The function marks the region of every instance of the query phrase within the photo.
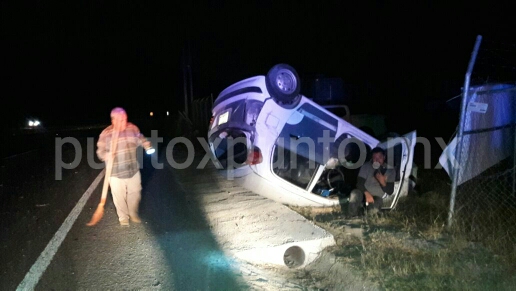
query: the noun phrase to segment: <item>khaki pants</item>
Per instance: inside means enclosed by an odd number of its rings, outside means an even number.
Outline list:
[[[110,177],[110,183],[111,191],[113,199],[116,209],[119,221],[128,220],[130,216],[134,217],[138,217],[138,213],[139,205],[141,198],[141,176],[139,171],[133,177],[126,179],[122,179],[114,177]]]

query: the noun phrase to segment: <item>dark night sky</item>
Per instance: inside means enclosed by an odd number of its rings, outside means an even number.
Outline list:
[[[515,52],[511,50],[515,35],[509,7],[491,5],[487,8],[454,8],[449,4],[417,4],[403,5],[393,1],[355,5],[339,4],[346,1],[245,1],[235,2],[211,1],[165,4],[154,1],[95,1],[63,3],[4,1],[0,4],[2,49],[1,68],[3,115],[12,123],[31,115],[37,116],[48,123],[64,123],[107,122],[110,109],[116,106],[125,106],[130,116],[146,115],[150,111],[167,110],[176,111],[183,106],[183,82],[181,62],[182,48],[189,47],[191,53],[194,97],[202,97],[213,93],[215,97],[221,90],[235,82],[251,76],[265,74],[275,63],[289,63],[301,74],[305,90],[310,79],[317,74],[343,78],[345,85],[355,89],[352,98],[358,109],[367,105],[373,111],[399,116],[417,116],[429,108],[428,104],[441,102],[460,93],[469,58],[477,35],[482,35],[486,44],[504,42],[502,61]],[[503,63],[510,68],[516,65],[512,60]],[[8,99],[16,104],[7,106]]]

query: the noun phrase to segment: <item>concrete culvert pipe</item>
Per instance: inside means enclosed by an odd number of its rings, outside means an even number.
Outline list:
[[[295,268],[300,266],[304,264],[305,258],[305,253],[303,249],[301,247],[297,246],[290,246],[285,252],[283,258],[285,265],[289,267],[290,268]]]

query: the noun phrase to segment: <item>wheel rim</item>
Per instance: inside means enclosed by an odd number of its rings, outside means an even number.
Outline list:
[[[297,81],[295,76],[289,70],[283,69],[277,73],[275,83],[280,90],[285,93],[290,94],[294,92],[296,88],[297,84]]]

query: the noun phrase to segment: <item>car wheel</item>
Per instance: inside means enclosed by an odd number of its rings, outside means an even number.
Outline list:
[[[297,105],[301,97],[300,94],[300,79],[295,69],[289,65],[285,64],[277,64],[270,69],[266,77],[266,87],[274,101],[279,105],[283,107],[291,107]]]

